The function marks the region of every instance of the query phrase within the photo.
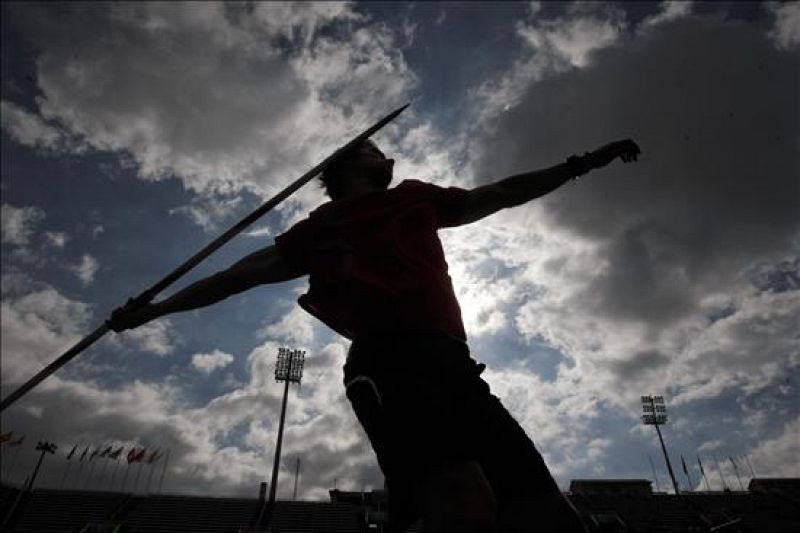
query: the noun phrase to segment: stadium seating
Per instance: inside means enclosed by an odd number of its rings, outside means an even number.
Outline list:
[[[14,487],[0,486],[0,519],[10,516],[13,520],[0,529],[22,533],[189,533],[380,533],[385,523],[387,503],[385,491],[358,492],[330,491],[330,501],[278,501],[267,513],[261,527],[255,527],[264,501],[259,499],[202,497],[182,495],[140,495],[110,492],[37,489],[28,493]],[[567,495],[586,520],[593,533],[652,533],[735,532],[786,533],[800,531],[800,503],[797,498],[797,480],[787,479],[784,491],[779,479],[750,487],[751,491],[723,492],[690,492],[679,495],[651,492],[647,480],[578,480]],[[408,533],[421,532],[421,522],[409,528]],[[15,513],[8,513],[21,494]]]

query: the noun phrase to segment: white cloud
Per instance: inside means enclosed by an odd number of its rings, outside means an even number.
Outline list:
[[[719,439],[714,439],[714,440],[703,442],[698,448],[698,452],[704,452],[713,451],[719,449],[725,443]]]
[[[778,293],[765,293],[746,299],[735,314],[717,321],[691,338],[682,362],[686,374],[683,378],[686,389],[675,397],[674,402],[682,402],[701,397],[715,397],[728,387],[738,386],[747,394],[752,394],[781,381],[794,368],[800,367],[800,340],[795,336],[796,325],[800,320],[800,300],[794,292]]]
[[[131,330],[120,333],[120,339],[132,349],[144,351],[160,356],[164,356],[172,354],[175,348],[176,336],[171,320],[167,318],[163,318],[148,323]]]
[[[529,19],[517,23],[516,32],[524,45],[524,51],[507,73],[498,79],[490,79],[471,92],[472,103],[482,122],[516,105],[528,85],[542,79],[576,67],[584,67],[588,65],[594,51],[615,44],[626,29],[625,12],[608,4],[575,2],[569,5],[564,15],[550,19],[539,17],[540,5],[534,1],[529,8]]]
[[[209,197],[197,196],[192,199],[191,204],[170,209],[168,214],[182,214],[187,216],[196,224],[201,227],[207,232],[215,232],[218,228],[217,222],[229,218],[236,210],[241,203],[241,197],[224,198],[217,196]]]
[[[216,349],[209,353],[202,353],[193,355],[191,361],[192,366],[198,370],[206,374],[209,374],[215,370],[223,368],[233,362],[234,358],[232,355],[221,351],[221,350]]]
[[[257,334],[263,338],[273,338],[293,345],[302,346],[307,346],[312,342],[315,332],[315,326],[319,327],[314,318],[297,305],[292,305],[292,307],[276,322],[270,324],[260,330]]]
[[[443,8],[445,7],[440,7],[440,8],[435,20],[435,25],[440,27],[443,25],[447,18],[447,11]]]
[[[63,143],[63,135],[57,128],[45,122],[42,118],[35,114],[27,111],[12,102],[2,101],[0,105],[0,117],[2,117],[2,128],[11,138],[20,143],[31,146],[52,150],[61,147]]]
[[[692,11],[693,5],[692,1],[684,0],[665,0],[660,3],[661,11],[656,14],[649,17],[642,22],[641,30],[644,30],[650,26],[672,21],[679,18],[689,15]]]
[[[798,465],[797,458],[800,454],[800,418],[796,418],[786,423],[779,435],[759,442],[748,454],[757,477],[800,477],[800,465]]]
[[[50,244],[57,248],[64,248],[69,238],[64,232],[49,232],[45,232],[45,236]]]
[[[252,230],[245,232],[244,235],[251,237],[261,238],[262,237],[269,237],[273,236],[273,230],[268,226],[261,226],[263,227],[256,228]]]
[[[346,2],[312,2],[301,4],[288,2],[286,3],[276,3],[272,5],[264,3],[255,4],[253,12],[253,20],[248,22],[255,28],[261,28],[266,30],[268,34],[275,36],[284,36],[291,41],[301,41],[305,46],[309,45],[319,29],[334,21],[362,21],[364,17],[352,11],[351,6]]]
[[[2,379],[3,383],[19,383],[31,377],[77,341],[91,317],[90,309],[86,304],[68,299],[51,287],[44,286],[21,295],[7,296],[2,300],[2,342],[3,366]]]
[[[91,284],[97,271],[99,268],[99,264],[95,258],[88,254],[84,254],[81,259],[81,262],[75,265],[70,268],[85,286]]]
[[[0,213],[2,214],[2,242],[5,243],[20,246],[24,246],[28,244],[37,226],[45,217],[44,211],[36,207],[17,207],[11,204],[3,203]]]
[[[592,50],[606,47],[615,42],[625,28],[624,11],[606,6],[598,9],[599,5],[573,3],[563,18],[537,20],[530,25],[520,24],[517,31],[526,43],[538,54],[546,54],[569,65],[580,67],[587,66]],[[586,7],[592,7],[587,12]]]
[[[795,49],[800,43],[800,3],[796,2],[768,2],[764,5],[774,18],[774,26],[768,34],[777,44],[781,48],[787,50]]]

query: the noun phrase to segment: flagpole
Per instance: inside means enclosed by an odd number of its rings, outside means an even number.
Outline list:
[[[16,449],[10,465],[9,470],[6,476],[10,484],[12,481],[12,477],[17,463],[17,459],[21,448],[19,445]]]
[[[114,467],[112,471],[112,475],[109,484],[109,491],[113,491],[113,484],[119,465],[119,457],[114,458],[115,463]]]
[[[80,481],[80,477],[82,470],[84,466],[83,459],[79,459],[79,464],[78,471],[76,475],[76,481],[74,485],[73,484],[74,489],[78,490],[79,489]]]
[[[716,454],[712,454],[717,467],[722,482],[722,486],[724,491],[729,491],[730,489],[728,487],[721,469],[721,467],[717,457]]]
[[[752,478],[756,478],[756,476],[751,464],[749,460],[749,458],[747,454],[745,454],[744,457],[746,461],[751,472],[751,476]]]
[[[296,501],[297,497],[298,482],[300,465],[300,459],[298,456],[296,459],[295,477],[294,484],[293,497],[293,501]]]
[[[153,474],[155,465],[152,463],[150,463],[150,469],[145,489],[145,493],[149,494],[151,482],[152,482]]]
[[[138,484],[143,466],[143,461],[139,461],[139,464],[140,463],[138,467],[137,472],[134,483],[133,491],[131,492],[136,493],[138,489]]]
[[[161,493],[168,462],[170,458],[171,449],[168,449],[166,455],[164,465],[162,469],[162,473],[160,479],[158,489],[158,493],[160,494]]]
[[[5,479],[6,475],[8,469],[6,463],[7,452],[7,448],[0,447],[0,480]]]
[[[103,475],[105,471],[107,468],[107,457],[104,457],[100,456],[101,459],[104,459],[99,475],[99,480],[98,485],[102,484]]]
[[[62,477],[62,480],[60,484],[60,490],[64,489],[66,479],[70,470],[71,465],[71,461],[67,460],[67,464],[66,468]]]
[[[128,462],[126,466],[121,485],[121,492],[125,492],[125,486],[129,471],[130,471],[131,462]]]
[[[733,460],[732,456],[729,456],[729,459],[732,464],[734,468],[734,471],[739,483],[741,491],[744,492],[745,490],[740,476],[738,471],[738,467],[734,460]]]
[[[687,466],[683,457],[681,453],[680,457],[681,456],[682,467],[687,478],[689,485],[689,490],[692,491],[694,490],[694,485],[688,470]]]
[[[699,457],[699,454],[696,455],[701,474],[705,482],[706,488],[707,491],[710,492],[710,486],[704,469],[702,465],[702,463]]]
[[[411,104],[406,104],[383,118],[337,150],[261,206],[225,232],[151,287],[127,303],[134,308],[145,305],[151,301],[160,293],[229,241],[320,173],[340,154],[358,145],[386,125]],[[110,329],[105,323],[48,365],[0,402],[0,413],[37,385],[106,334]]]
[[[79,446],[79,444],[76,444],[71,452],[67,455],[65,459],[67,463],[67,466],[64,472],[60,486],[60,490],[64,490],[66,480],[71,469],[71,464],[72,464],[71,460],[72,456]]]
[[[92,476],[95,466],[94,459],[90,458],[88,459],[91,464],[87,476],[87,477],[84,482],[83,490],[88,490],[89,481],[91,480]]]
[[[647,457],[650,464],[651,468],[655,481],[657,490],[660,492],[661,491],[660,486],[653,461],[649,454],[648,453]]]
[[[145,489],[145,493],[149,494],[151,481],[152,481],[155,465],[155,463],[160,459],[160,455],[158,455],[158,450],[161,448],[157,448],[156,450],[148,461],[150,468],[148,478]]]

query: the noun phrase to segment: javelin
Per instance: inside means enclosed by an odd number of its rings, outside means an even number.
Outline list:
[[[407,104],[392,112],[341,147],[321,162],[228,230],[151,287],[132,300],[129,305],[145,305],[154,299],[157,295],[238,234],[324,170],[337,156],[362,142],[386,125],[411,104]],[[105,323],[80,341],[66,352],[44,368],[0,402],[0,413],[50,375],[98,340],[110,329]]]

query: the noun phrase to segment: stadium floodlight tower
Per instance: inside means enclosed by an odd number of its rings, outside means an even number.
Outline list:
[[[276,488],[280,461],[281,449],[285,418],[289,386],[291,382],[300,384],[303,372],[305,352],[300,350],[291,350],[287,348],[279,348],[278,358],[275,370],[275,380],[285,382],[279,427],[272,474],[270,486],[269,503],[274,503],[276,494]]]
[[[641,396],[643,411],[642,420],[645,425],[651,425],[655,426],[668,470],[673,486],[676,495],[680,494],[679,488],[670,461],[659,426],[665,424],[667,421],[666,409],[663,396]]]
[[[59,447],[55,444],[47,441],[39,441],[36,446],[35,450],[41,452],[40,456],[32,474],[29,479],[25,490],[31,491],[43,461],[46,454],[55,454],[55,450]]]

